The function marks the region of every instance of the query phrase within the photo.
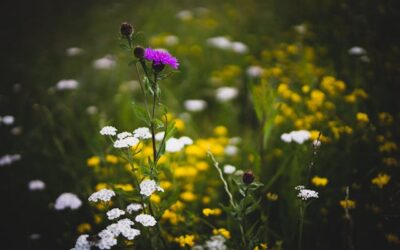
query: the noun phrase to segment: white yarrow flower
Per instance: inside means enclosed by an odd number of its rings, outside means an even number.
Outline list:
[[[179,141],[184,145],[191,145],[193,144],[193,140],[190,138],[186,136],[183,136],[179,138]]]
[[[190,99],[192,100],[187,100],[184,102],[184,106],[187,111],[194,112],[199,112],[203,110],[207,107],[207,102],[203,100],[197,99]]]
[[[249,66],[246,71],[246,72],[249,77],[256,78],[260,77],[264,71],[264,69],[262,67],[258,66],[254,65],[256,66]]]
[[[102,189],[92,194],[88,199],[89,201],[94,202],[103,201],[105,202],[110,201],[113,196],[115,196],[115,192],[112,190],[106,189]]]
[[[135,221],[140,223],[144,226],[147,227],[156,225],[157,222],[153,216],[146,214],[140,214],[135,217]]]
[[[226,102],[231,100],[237,97],[238,93],[238,92],[237,88],[231,87],[221,87],[217,89],[216,90],[216,99],[221,102]]]
[[[0,166],[11,165],[13,162],[18,161],[21,159],[21,155],[20,154],[8,155],[8,154],[1,157],[0,158]]]
[[[72,48],[68,48],[66,51],[66,54],[69,56],[76,56],[82,53],[83,51],[83,49],[76,47],[70,47]]]
[[[114,147],[117,148],[126,148],[134,146],[138,144],[139,143],[139,139],[135,137],[130,136],[122,139],[119,139],[114,142]]]
[[[29,189],[30,190],[32,191],[41,190],[45,189],[45,185],[46,186],[44,182],[40,180],[34,180],[30,181],[28,185]]]
[[[1,120],[3,124],[8,125],[12,125],[14,123],[15,119],[14,117],[10,115],[7,115],[3,117],[2,118]]]
[[[162,141],[164,137],[165,133],[164,131],[162,132],[160,132],[156,133],[155,137],[156,141]]]
[[[227,145],[229,146],[226,146],[224,150],[225,154],[229,156],[233,156],[237,154],[239,150],[236,146],[232,145]]]
[[[56,210],[63,210],[69,208],[73,210],[78,209],[82,204],[81,200],[75,194],[71,193],[63,193],[56,199],[55,204],[54,206]]]
[[[136,212],[143,209],[143,206],[140,204],[136,203],[132,203],[127,206],[126,210],[130,215],[132,212]]]
[[[348,53],[351,55],[358,56],[365,55],[367,53],[365,49],[361,47],[357,46],[355,46],[353,47],[348,50]]]
[[[118,139],[124,139],[124,138],[132,136],[132,133],[124,131],[125,132],[118,133],[117,136]]]
[[[112,232],[106,229],[104,229],[97,235],[100,237],[100,241],[97,243],[97,247],[100,249],[110,249],[114,246],[117,245],[117,240]]]
[[[156,191],[159,191],[164,192],[164,190],[160,187],[158,186],[154,180],[145,180],[140,183],[140,194],[148,197],[153,193]]]
[[[76,241],[75,245],[74,250],[89,250],[91,249],[91,245],[89,241],[88,240],[89,235],[87,234],[82,234],[84,235],[80,235]]]
[[[100,131],[100,134],[103,135],[115,136],[117,131],[117,129],[115,127],[111,126],[107,126],[103,127]]]
[[[64,80],[60,80],[56,85],[56,89],[59,90],[72,90],[77,88],[79,84],[79,82],[73,79],[62,79]]]
[[[96,60],[93,62],[93,66],[95,69],[106,70],[114,68],[116,65],[116,63],[112,56],[108,55],[104,57]]]
[[[298,197],[303,200],[307,200],[311,198],[318,198],[318,192],[317,192],[313,190],[303,188],[299,190]]]
[[[120,216],[125,214],[125,211],[122,210],[118,208],[114,208],[110,210],[106,213],[109,220],[112,220],[120,217]]]
[[[150,128],[145,127],[140,127],[142,128],[138,128],[133,131],[134,138],[135,137],[139,139],[149,139],[153,136],[152,135],[149,129]]]
[[[281,135],[281,140],[287,143],[289,143],[293,141],[299,144],[301,144],[305,142],[303,141],[309,140],[311,135],[309,131],[305,130],[299,130],[297,131],[293,131],[289,133],[285,133]]]
[[[185,146],[181,140],[175,138],[171,138],[166,141],[166,149],[165,147],[166,152],[170,152],[174,153],[175,152],[179,152]]]
[[[228,165],[224,165],[223,170],[224,173],[227,174],[231,174],[235,172],[236,171],[236,167],[232,165],[226,164]]]

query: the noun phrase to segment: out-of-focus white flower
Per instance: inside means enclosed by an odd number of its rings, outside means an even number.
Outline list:
[[[212,47],[218,48],[224,50],[230,50],[232,46],[231,42],[228,38],[221,36],[217,37],[215,37],[207,39],[207,43]]]
[[[207,250],[226,250],[227,248],[227,246],[225,244],[226,239],[223,236],[219,235],[215,235],[210,238],[210,240],[206,241],[205,246]]]
[[[82,204],[81,200],[75,194],[71,193],[63,193],[56,199],[55,204],[54,206],[56,210],[63,210],[69,208],[73,210],[78,209]]]
[[[163,130],[162,132],[160,132],[156,133],[155,137],[156,141],[162,141],[164,137],[165,133]]]
[[[191,250],[204,250],[204,247],[200,245],[196,245],[192,247]]]
[[[103,229],[98,235],[100,238],[99,242],[97,243],[97,247],[100,249],[110,249],[114,246],[117,245],[117,240],[112,232],[106,229]]]
[[[150,132],[149,128],[145,127],[140,127],[142,128],[138,128],[133,131],[134,137],[138,138],[139,139],[149,139],[153,136],[152,135]]]
[[[37,240],[41,238],[41,235],[37,233],[32,233],[34,234],[29,235],[29,239],[33,240]]]
[[[301,185],[299,185],[295,187],[295,190],[300,190],[305,189],[305,186]]]
[[[3,166],[12,164],[12,163],[21,159],[21,155],[17,154],[13,154],[15,155],[5,155],[1,157],[0,158],[0,166]]]
[[[179,141],[184,145],[191,145],[193,144],[193,140],[190,138],[186,136],[183,136],[179,138]]]
[[[307,200],[311,198],[318,198],[318,192],[314,191],[315,190],[305,189],[304,187],[300,189],[297,189],[297,186],[296,189],[297,190],[299,190],[298,197],[303,200]]]
[[[351,55],[358,56],[365,55],[367,53],[365,49],[361,47],[357,46],[355,46],[353,47],[348,50],[348,53]]]
[[[320,147],[321,145],[321,141],[319,140],[314,140],[313,142],[313,146],[316,147]]]
[[[305,142],[303,141],[309,140],[311,135],[310,136],[310,132],[306,130],[299,130],[297,131],[293,131],[289,133],[285,133],[281,135],[281,140],[282,140],[287,143],[289,143],[293,141],[299,144],[301,144]]]
[[[237,97],[238,93],[238,92],[237,88],[231,87],[221,87],[216,90],[216,99],[221,102],[226,102],[231,100]]]
[[[104,57],[96,60],[93,62],[93,66],[95,69],[106,70],[114,68],[116,65],[116,63],[112,56],[108,55]]]
[[[124,139],[124,138],[132,136],[132,133],[124,131],[125,132],[118,133],[117,136],[118,139]]]
[[[174,138],[171,138],[166,141],[166,149],[165,147],[166,152],[172,152],[170,153],[179,152],[184,146],[184,145],[182,141],[178,139]]]
[[[11,129],[11,134],[16,135],[20,135],[21,134],[23,130],[22,131],[22,127],[18,126]]]
[[[139,139],[135,137],[131,136],[129,136],[122,139],[119,139],[114,142],[114,147],[117,148],[126,148],[134,146],[138,144],[139,143]]]
[[[253,66],[249,66],[246,71],[246,72],[248,76],[253,78],[257,78],[261,76],[263,74],[264,70],[262,67],[255,65]]]
[[[233,156],[237,154],[238,152],[238,148],[236,146],[232,145],[227,145],[229,146],[226,146],[224,151],[226,155],[231,156]]]
[[[135,217],[135,221],[140,223],[144,226],[147,227],[156,225],[157,222],[153,216],[146,214],[140,214]]]
[[[100,131],[100,134],[103,135],[115,136],[117,131],[117,129],[115,127],[111,126],[107,126],[103,127]]]
[[[187,100],[184,102],[184,106],[187,111],[194,112],[198,112],[204,110],[207,106],[207,102],[203,100],[197,99],[190,99],[192,100]]]
[[[136,236],[140,235],[140,231],[130,227],[135,224],[134,223],[134,222],[129,219],[124,219],[120,220],[116,223],[114,223],[106,227],[108,228],[105,228],[115,236],[113,237],[117,237],[121,234],[126,238],[129,240],[133,240]]]
[[[83,49],[76,47],[71,47],[67,49],[66,50],[66,54],[69,56],[75,56],[80,55],[83,51]]]
[[[229,144],[233,144],[236,145],[240,143],[241,143],[242,139],[239,137],[233,137],[229,139]]]
[[[223,170],[224,173],[227,174],[231,174],[235,172],[236,171],[236,167],[232,165],[226,164],[228,165],[224,165]]]
[[[143,207],[141,204],[136,203],[132,203],[130,204],[126,207],[126,211],[130,214],[133,212],[136,212],[144,208]]]
[[[86,112],[90,115],[93,115],[98,113],[98,108],[96,106],[92,105],[93,106],[90,106],[86,108]]]
[[[1,120],[3,124],[8,125],[12,125],[14,123],[15,119],[14,117],[10,115],[5,115],[7,116],[2,117],[2,119],[0,119]]]
[[[79,236],[75,244],[74,250],[89,250],[91,249],[91,245],[89,241],[88,240],[89,235],[88,234],[84,234]]]
[[[73,79],[61,79],[56,85],[56,89],[59,90],[72,90],[77,88],[79,84],[79,82]]]
[[[176,15],[177,18],[183,21],[187,21],[193,19],[193,13],[189,10],[181,10],[183,11],[179,11]]]
[[[149,196],[156,191],[159,191],[164,192],[164,188],[163,190],[160,186],[158,186],[154,180],[145,180],[140,183],[140,194],[141,194],[148,197]]]
[[[179,42],[179,38],[177,36],[171,35],[169,35],[165,37],[164,40],[166,45],[169,46],[174,46],[178,44]]]
[[[46,186],[44,182],[40,180],[34,180],[30,181],[28,185],[29,189],[30,190],[32,191],[41,190],[45,189],[45,185]]]
[[[88,199],[89,201],[94,202],[103,201],[105,202],[110,201],[113,196],[115,196],[115,192],[112,190],[106,189],[102,189],[92,194],[91,195]]]
[[[306,33],[307,29],[306,25],[305,24],[302,24],[294,26],[295,31],[299,34],[302,35],[304,35]]]
[[[360,58],[361,61],[365,63],[369,63],[370,62],[370,58],[366,55],[362,55]]]
[[[110,210],[106,213],[109,220],[112,220],[120,217],[120,216],[125,214],[125,211],[122,210],[118,208],[114,208]]]
[[[231,47],[232,47],[232,51],[233,51],[239,54],[243,54],[247,52],[248,50],[248,48],[244,43],[240,42],[232,42]]]

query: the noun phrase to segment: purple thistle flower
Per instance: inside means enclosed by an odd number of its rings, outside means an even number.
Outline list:
[[[146,48],[145,50],[144,57],[146,60],[153,61],[153,62],[154,65],[158,65],[162,64],[163,65],[167,64],[171,66],[174,69],[178,69],[179,63],[177,59],[178,58],[173,57],[169,52],[162,50],[158,49]]]

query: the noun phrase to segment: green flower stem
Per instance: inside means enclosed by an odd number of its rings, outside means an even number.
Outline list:
[[[299,209],[300,214],[299,215],[299,226],[298,243],[298,250],[301,250],[302,248],[302,242],[303,226],[304,222],[305,208],[303,201],[301,201]]]

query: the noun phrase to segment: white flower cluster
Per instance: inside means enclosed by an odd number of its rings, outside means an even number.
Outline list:
[[[0,166],[11,165],[12,163],[21,159],[21,155],[17,154],[13,154],[15,155],[5,155],[1,157],[0,158]]]
[[[106,55],[105,57],[98,59],[93,62],[93,66],[95,69],[106,70],[114,68],[116,65],[116,63],[114,59],[111,55]]]
[[[102,135],[115,136],[117,131],[117,129],[115,127],[111,126],[107,126],[103,127],[100,131],[101,136]]]
[[[249,66],[246,71],[247,75],[252,78],[257,78],[261,76],[263,74],[264,70],[262,67],[255,65],[251,66]]]
[[[234,87],[221,87],[217,89],[216,90],[216,97],[217,101],[222,102],[227,102],[237,97],[238,95],[238,89]]]
[[[123,139],[127,137],[131,137],[133,136],[132,133],[125,131],[124,132],[118,133],[117,136],[118,139]]]
[[[157,222],[153,216],[146,214],[140,214],[135,217],[135,221],[141,223],[143,226],[148,227],[156,225]]]
[[[89,235],[85,234],[79,236],[75,244],[75,247],[72,249],[70,250],[90,250],[91,246],[91,244],[88,240]]]
[[[164,131],[160,132],[159,132],[155,134],[155,137],[156,141],[162,141],[164,139],[165,133]]]
[[[299,144],[305,143],[304,142],[304,141],[309,140],[311,135],[309,131],[305,130],[300,130],[296,131],[293,131],[289,133],[285,133],[281,135],[281,140],[285,141],[283,142],[289,143],[293,141]]]
[[[192,100],[187,100],[184,102],[184,106],[187,111],[194,112],[199,112],[203,110],[207,107],[207,102],[203,100],[197,99],[190,99]]]
[[[296,186],[295,189],[299,191],[298,196],[299,198],[303,200],[307,200],[311,198],[318,198],[318,192],[317,192],[313,190],[307,189],[303,186]]]
[[[149,128],[145,127],[140,127],[142,128],[138,128],[133,131],[134,137],[140,139],[148,139],[152,137],[151,133],[150,132]]]
[[[229,39],[225,37],[221,36],[217,37],[214,37],[207,39],[207,43],[209,46],[217,48],[223,50],[232,51],[239,54],[243,54],[247,52],[248,52],[248,48],[244,43],[236,41],[232,41]]]
[[[136,203],[132,203],[130,204],[126,207],[126,211],[130,214],[133,212],[136,212],[144,208],[143,207],[141,204]]]
[[[11,125],[13,124],[15,120],[14,116],[8,115],[1,117],[0,115],[0,122],[4,124],[5,125]]]
[[[232,165],[226,164],[228,165],[224,165],[223,170],[224,173],[227,174],[232,174],[236,171],[236,167]]]
[[[189,20],[193,18],[193,13],[189,10],[181,10],[183,11],[179,11],[176,15],[177,18],[183,21],[185,21]]]
[[[233,156],[237,154],[239,150],[235,145],[227,145],[224,150],[224,153],[229,156]]]
[[[165,147],[166,152],[170,152],[173,153],[181,151],[184,147],[185,145],[189,145],[193,144],[193,140],[188,137],[180,137],[179,139],[175,138],[171,138],[166,141],[166,149]]]
[[[211,236],[210,240],[206,241],[205,246],[207,250],[226,250],[227,248],[227,246],[225,244],[226,239],[222,236],[221,235]]]
[[[139,143],[139,139],[136,139],[138,138],[131,136],[129,136],[122,139],[119,139],[114,142],[114,147],[117,148],[128,148],[137,145]]]
[[[78,209],[82,204],[81,200],[75,194],[71,193],[63,193],[56,199],[55,204],[54,206],[56,210],[63,210],[69,208],[73,210]]]
[[[116,237],[117,237],[121,234],[126,238],[129,240],[133,240],[136,236],[140,235],[140,231],[131,227],[133,224],[134,226],[134,222],[129,219],[125,218],[125,219],[120,220],[116,223],[114,223],[110,225],[105,229],[109,231]]]
[[[348,53],[351,55],[358,56],[365,55],[367,53],[365,49],[361,47],[357,46],[355,46],[353,47],[348,50]]]
[[[164,188],[163,190],[160,186],[158,186],[154,180],[145,180],[140,183],[140,194],[148,197],[149,196],[156,191],[159,191],[164,192]]]
[[[120,216],[125,214],[125,211],[122,210],[118,208],[114,208],[110,210],[106,213],[109,220],[112,220],[120,217]]]
[[[61,79],[56,85],[56,89],[59,90],[72,90],[77,88],[79,84],[79,82],[73,79]]]
[[[114,246],[117,245],[117,240],[115,236],[110,230],[104,229],[98,235],[100,238],[96,245],[99,249],[110,249]]]
[[[83,49],[76,47],[69,47],[71,48],[66,49],[66,54],[69,56],[76,56],[82,53],[83,51]]]
[[[94,202],[103,201],[105,202],[110,201],[113,196],[115,196],[115,192],[112,190],[106,189],[102,189],[92,194],[88,199],[89,201]]]
[[[46,186],[44,182],[40,180],[34,180],[30,181],[28,185],[29,189],[30,190],[32,191],[41,190],[45,189],[45,185]]]

